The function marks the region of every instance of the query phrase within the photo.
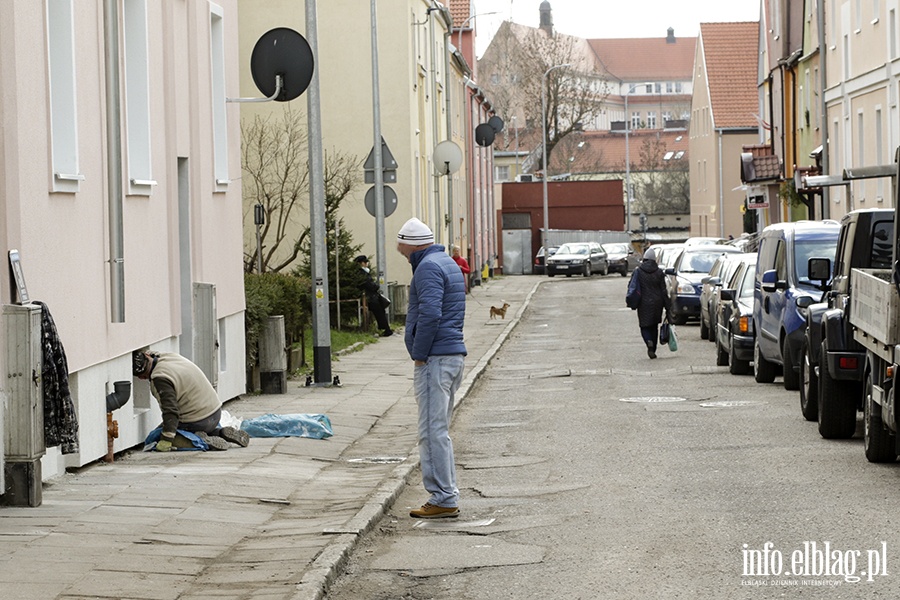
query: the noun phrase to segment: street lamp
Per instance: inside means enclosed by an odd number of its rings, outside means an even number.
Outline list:
[[[546,113],[546,86],[545,82],[548,74],[555,69],[564,68],[572,65],[568,63],[553,66],[546,70],[542,76],[541,89],[542,124],[543,132],[542,144],[543,182],[543,226],[542,244],[546,254],[548,246],[549,217],[548,206],[548,191],[547,182],[548,178],[547,155],[547,136]]]
[[[457,50],[462,54],[461,40],[462,36],[463,30],[468,22],[473,19],[479,16],[483,16],[499,14],[498,10],[493,12],[480,13],[470,16],[462,22],[459,28],[458,41]],[[474,58],[474,45],[473,43],[473,60]]]

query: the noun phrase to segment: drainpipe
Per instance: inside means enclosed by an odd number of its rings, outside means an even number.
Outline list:
[[[721,128],[716,129],[718,136],[718,180],[719,212],[718,218],[719,222],[719,238],[725,238],[724,227],[724,203],[723,174],[723,132]]]
[[[821,159],[821,175],[828,174],[829,157],[828,144],[828,122],[826,108],[825,92],[827,83],[826,76],[826,52],[827,54],[825,35],[825,13],[824,2],[820,0],[817,4],[817,28],[819,52],[820,119],[820,140],[822,148]],[[825,186],[821,190],[822,198],[822,219],[830,219],[829,187]]]
[[[108,187],[110,291],[111,323],[125,323],[125,305],[123,239],[123,226],[122,155],[119,62],[119,28],[117,0],[105,0],[104,9],[105,65],[107,148],[107,183]]]
[[[452,116],[450,58],[450,37],[452,34],[452,17],[449,13],[449,10],[444,7],[442,12],[446,26],[446,31],[444,35],[444,69],[446,117],[446,139],[452,141]],[[452,178],[454,174],[447,173],[447,183],[448,237],[449,246],[456,245],[456,241],[454,235],[454,223],[453,186]]]

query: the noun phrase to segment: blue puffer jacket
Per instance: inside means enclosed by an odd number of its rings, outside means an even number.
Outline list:
[[[466,304],[464,280],[460,268],[445,252],[445,246],[434,244],[424,249],[413,253],[410,257],[413,275],[409,290],[409,304],[405,330],[405,343],[412,359],[425,362],[430,355],[451,355],[467,353],[463,340],[463,328]]]

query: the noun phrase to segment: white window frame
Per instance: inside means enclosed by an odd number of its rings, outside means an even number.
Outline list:
[[[140,195],[149,196],[157,182],[153,179],[151,134],[149,66],[150,62],[148,36],[147,0],[123,0],[123,33],[125,85],[125,123],[128,188],[129,195]]]
[[[80,171],[78,148],[77,81],[75,61],[73,0],[47,0],[47,31],[50,108],[51,182],[51,192],[76,193],[80,191],[80,183],[85,177]]]
[[[215,191],[220,192],[226,191],[229,183],[228,146],[228,140],[225,85],[225,51],[224,10],[218,5],[210,3],[210,48],[211,70],[211,103],[213,138],[214,172]]]

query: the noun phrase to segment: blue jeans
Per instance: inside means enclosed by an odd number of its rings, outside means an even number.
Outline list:
[[[449,428],[452,417],[455,394],[463,379],[464,355],[429,356],[426,365],[416,366],[414,372],[414,388],[418,409],[418,441],[424,488],[430,493],[429,504],[442,507],[454,507],[458,505],[459,493],[456,483],[455,462]]]

